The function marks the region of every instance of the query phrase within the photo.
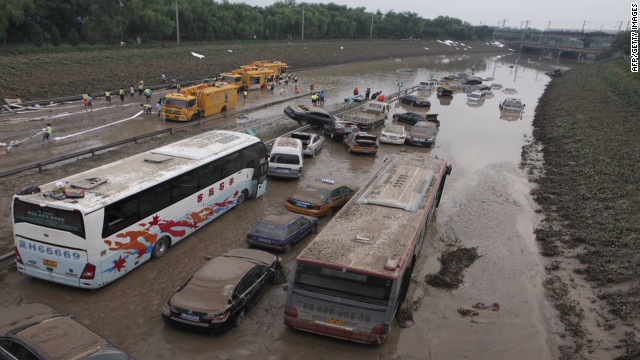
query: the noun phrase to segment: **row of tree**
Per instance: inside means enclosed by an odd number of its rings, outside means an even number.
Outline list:
[[[456,18],[444,17],[425,19],[412,12],[366,12],[364,7],[350,8],[346,5],[328,4],[296,4],[294,0],[282,0],[264,8],[249,5],[209,0],[42,0],[2,0],[0,4],[0,39],[4,44],[31,42],[39,46],[46,42],[57,46],[64,41],[75,46],[82,41],[91,44],[101,43],[108,44],[133,41],[139,38],[144,41],[173,40],[177,39],[176,12],[177,7],[180,41],[244,40],[257,38],[264,39],[301,39],[304,24],[304,39],[367,39],[371,37],[380,39],[395,38],[444,38],[458,40],[491,39],[492,29],[487,26],[473,26]]]

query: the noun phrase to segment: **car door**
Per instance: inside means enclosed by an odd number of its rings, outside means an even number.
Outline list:
[[[266,289],[267,285],[266,276],[268,271],[266,266],[259,265],[248,271],[238,284],[234,292],[234,298],[244,306],[237,306],[238,310],[243,307],[249,308],[252,307]]]
[[[326,114],[319,112],[311,112],[310,115],[311,119],[310,123],[313,124],[317,125],[322,126],[326,124],[330,124],[332,122],[331,121],[330,117]]]
[[[301,217],[297,219],[295,223],[298,225],[299,229],[297,233],[296,239],[295,242],[299,241],[310,231],[312,227],[310,225],[311,221],[305,217]]]
[[[300,233],[300,226],[298,222],[294,221],[287,226],[286,231],[286,240],[287,244],[293,244],[297,242],[301,236]]]

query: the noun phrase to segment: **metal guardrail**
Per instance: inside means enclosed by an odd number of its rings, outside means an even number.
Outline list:
[[[192,122],[153,132],[141,135],[81,151],[18,168],[7,171],[0,174],[0,178],[2,178],[20,173],[26,171],[37,169],[38,171],[42,171],[45,166],[72,159],[82,158],[87,155],[95,156],[96,153],[110,148],[120,146],[132,142],[137,144],[139,140],[160,135],[167,133],[173,134],[175,131],[194,126],[200,126],[210,121],[237,115],[265,108],[298,98],[309,96],[311,94],[304,94],[293,97],[278,100],[265,104],[255,106],[230,113],[226,113],[202,119],[196,122]],[[392,102],[400,96],[415,91],[418,86],[415,86],[393,93],[388,96],[389,102]],[[354,107],[338,114],[338,115],[350,112],[355,110],[359,107]],[[306,126],[293,131],[299,131],[309,128]],[[265,144],[269,144],[276,139],[265,142]],[[328,90],[318,90],[322,92]]]

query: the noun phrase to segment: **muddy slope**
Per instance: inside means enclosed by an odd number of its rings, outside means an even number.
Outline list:
[[[434,41],[394,41],[390,40],[350,41],[340,41],[289,42],[285,41],[254,41],[227,43],[210,43],[130,45],[99,50],[61,49],[39,54],[17,55],[6,49],[0,49],[0,84],[0,104],[6,98],[21,98],[22,102],[78,95],[86,92],[100,93],[110,89],[115,95],[121,86],[125,88],[142,80],[151,85],[161,83],[161,74],[165,73],[170,80],[174,78],[181,82],[208,78],[222,72],[229,71],[258,60],[278,60],[287,63],[294,69],[298,69],[393,57],[398,58],[428,54],[465,54],[487,52],[505,52],[501,48],[482,42],[470,42],[459,48]],[[192,52],[204,56],[204,58],[195,57]]]
[[[553,80],[540,100],[533,123],[535,143],[523,150],[523,160],[538,186],[533,193],[546,218],[535,232],[542,251],[549,259],[548,278],[545,284],[565,326],[560,332],[568,343],[560,349],[566,359],[593,358],[611,358],[640,359],[640,321],[640,206],[640,122],[637,115],[640,111],[640,76],[630,72],[628,62],[617,59],[570,70],[566,76]],[[534,154],[541,148],[543,157],[542,165]]]

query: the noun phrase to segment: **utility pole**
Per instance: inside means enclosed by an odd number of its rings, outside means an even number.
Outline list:
[[[587,20],[583,21],[582,32],[583,33],[584,33],[584,29],[587,21],[585,21]]]
[[[372,36],[373,24],[374,14],[372,13],[371,21],[370,36],[370,40],[372,40]]]
[[[175,5],[176,3],[176,27],[177,39],[177,43],[180,43],[179,23],[179,19],[178,4],[178,0],[176,0]]]
[[[304,40],[304,20],[305,16],[304,5],[303,3],[302,12],[302,33],[301,38],[303,42]]]
[[[545,30],[549,31],[551,23],[551,19],[550,21],[549,19],[547,29]]]
[[[619,20],[618,33],[621,32],[622,23],[624,22],[620,21]]]
[[[506,19],[504,19],[502,20],[503,24],[502,22],[502,28],[504,28],[505,27]]]

